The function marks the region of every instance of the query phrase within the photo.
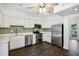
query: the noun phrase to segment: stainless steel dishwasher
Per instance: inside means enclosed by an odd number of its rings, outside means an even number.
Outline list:
[[[32,45],[33,41],[33,35],[25,35],[25,46]]]

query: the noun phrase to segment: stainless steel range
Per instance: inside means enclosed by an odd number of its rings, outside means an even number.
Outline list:
[[[33,33],[36,37],[35,36],[36,42],[36,44],[41,43],[42,43],[43,39],[42,41],[42,33],[40,33],[41,25],[39,24],[35,24],[34,26]]]

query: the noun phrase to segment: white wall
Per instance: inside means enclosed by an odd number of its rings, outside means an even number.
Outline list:
[[[71,15],[66,17],[70,20],[68,20],[69,24],[69,29],[70,31],[71,24],[77,24],[78,28],[77,26],[77,37],[73,38],[74,39],[79,39],[79,14],[74,14],[76,15]]]
[[[49,21],[47,22],[50,26],[55,24],[64,24],[64,48],[67,49],[68,49],[68,44],[69,40],[68,42],[69,38],[69,33],[68,22],[68,18],[66,17],[54,18],[53,17],[47,20]],[[48,36],[49,39],[51,36]],[[50,27],[50,28],[51,28],[52,27]],[[48,41],[48,40],[47,39],[47,41]]]

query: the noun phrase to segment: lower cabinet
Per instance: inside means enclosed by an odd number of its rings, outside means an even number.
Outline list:
[[[36,44],[36,34],[33,34],[33,45]]]
[[[25,46],[25,40],[24,36],[11,36],[10,39],[10,50],[20,48]]]
[[[33,43],[33,35],[25,35],[25,46],[32,45]]]
[[[44,32],[43,35],[43,41],[45,41],[51,43],[51,32]]]

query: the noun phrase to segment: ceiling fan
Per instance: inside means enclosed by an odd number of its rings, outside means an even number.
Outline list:
[[[43,14],[48,13],[49,13],[53,12],[54,8],[54,7],[59,5],[59,3],[36,3],[38,4],[33,3],[35,4],[30,4],[30,6],[28,7],[26,5],[27,4],[22,4],[26,7],[27,7],[27,10],[28,9],[33,10],[31,9],[36,9],[37,10],[36,13],[38,14],[45,13]]]
[[[49,12],[49,14],[52,10],[53,12],[54,7],[60,5],[57,3],[40,3],[39,6],[39,12],[42,13]]]

